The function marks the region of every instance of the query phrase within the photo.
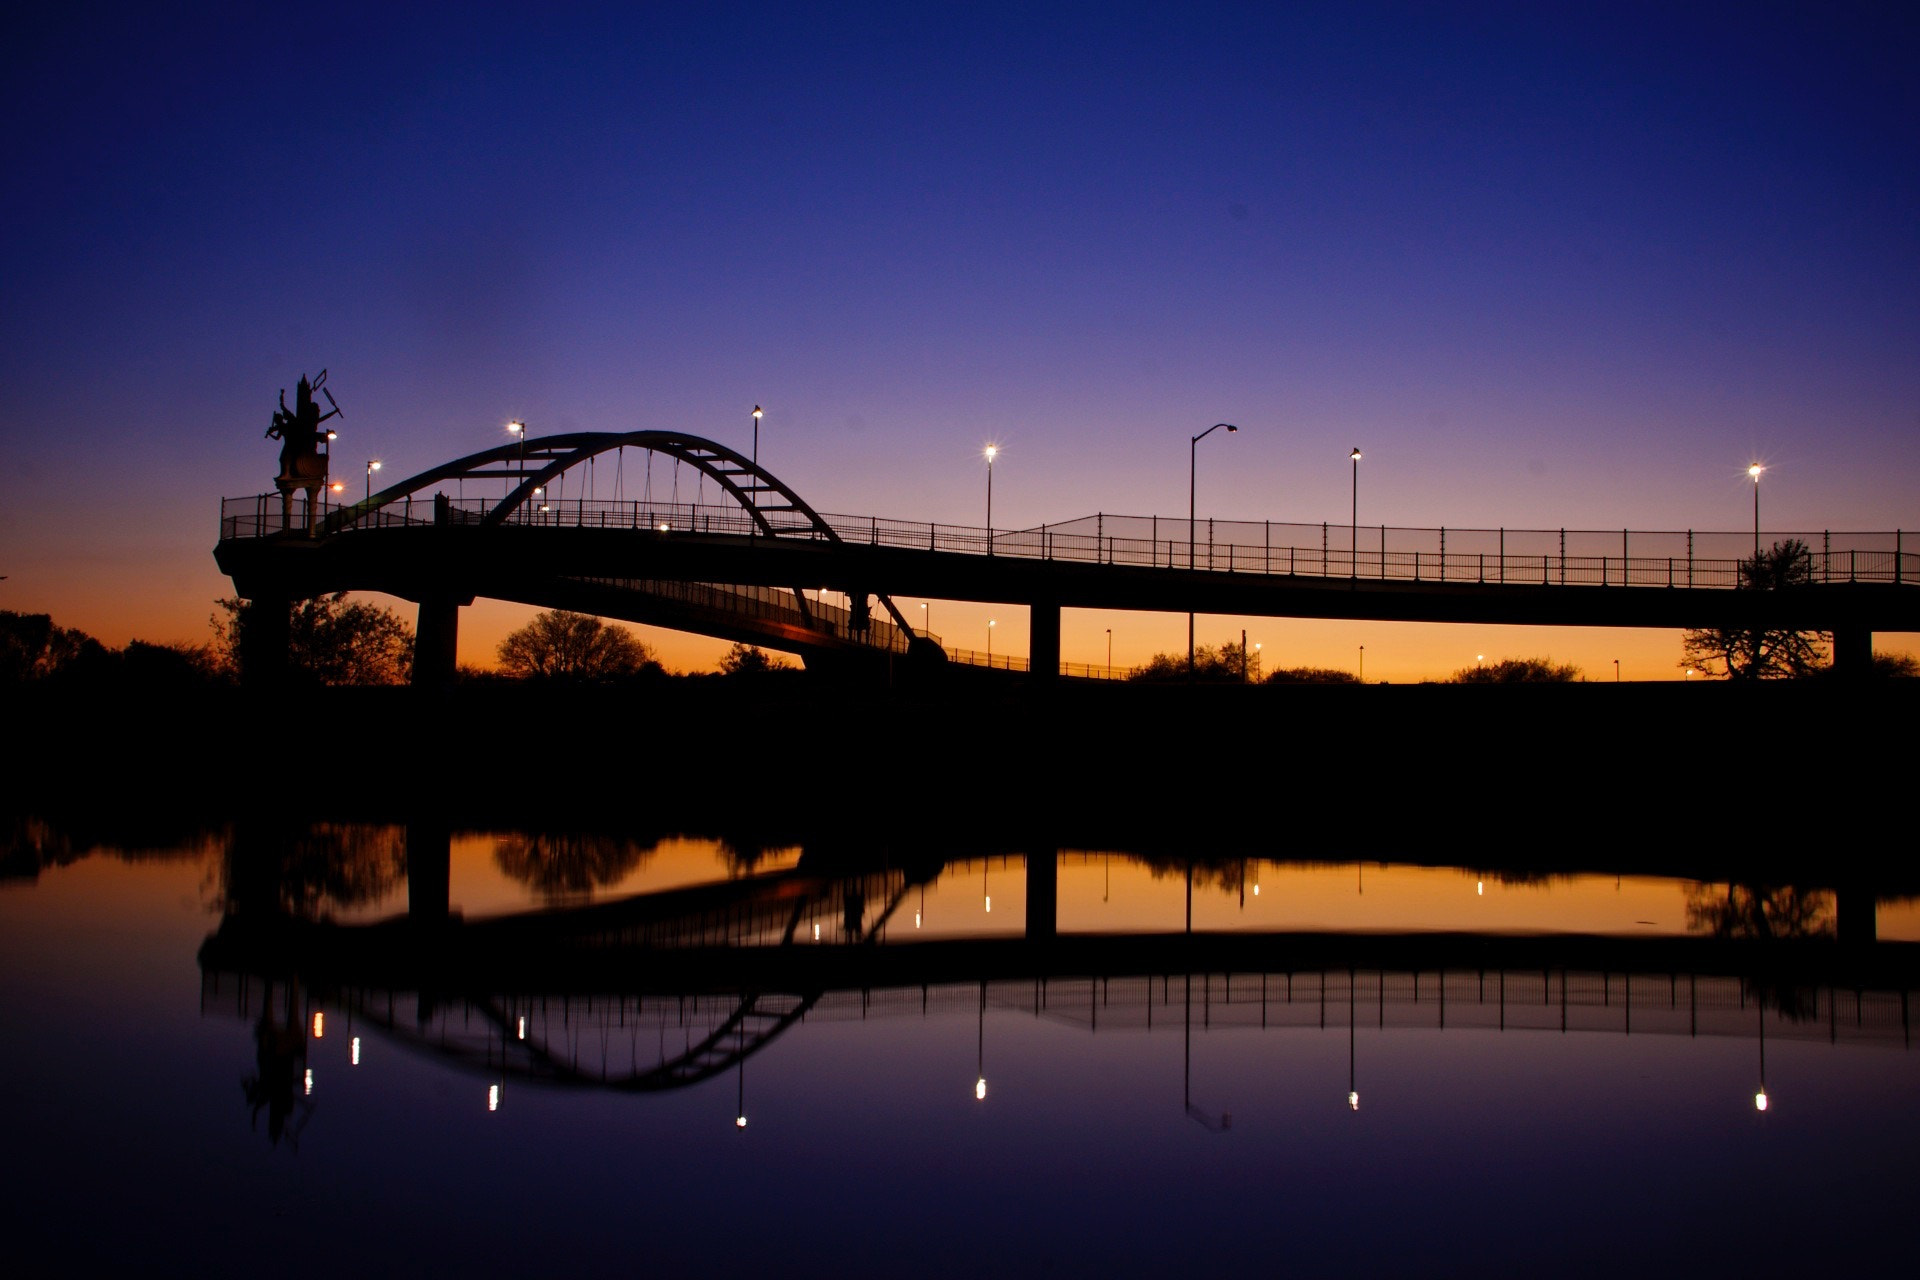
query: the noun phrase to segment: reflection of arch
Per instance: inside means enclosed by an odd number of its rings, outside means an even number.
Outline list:
[[[425,1013],[420,1028],[409,1027],[397,1014],[389,998],[381,1007],[366,988],[342,993],[341,1000],[354,1020],[376,1027],[389,1038],[496,1080],[504,1077],[540,1084],[635,1093],[660,1092],[688,1087],[732,1070],[801,1020],[821,1000],[824,991],[743,991],[730,1013],[696,1042],[648,1067],[614,1071],[593,1069],[533,1036],[521,1036],[516,1013],[496,998],[472,999],[465,1004],[492,1032],[479,1040],[427,1033]],[[862,946],[874,943],[908,894],[910,883],[896,872],[885,876],[894,886],[882,908],[869,919],[865,908],[868,877],[857,877],[825,885],[811,884],[793,901],[777,946],[791,946],[810,909],[860,921],[847,932],[847,942]]]
[[[602,454],[629,447],[669,456],[714,480],[751,520],[753,534],[773,539],[842,542],[838,533],[791,488],[749,458],[715,441],[685,433],[650,430],[621,433],[568,433],[499,446],[447,462],[377,491],[365,500],[333,511],[320,525],[322,535],[353,528],[379,511],[452,481],[487,480],[508,482],[508,493],[477,521],[482,527],[498,527],[522,513],[536,490],[544,490],[554,478]],[[876,596],[904,633],[911,635],[914,629],[888,596]],[[796,602],[804,615],[808,610],[803,593],[795,588]],[[762,503],[762,494],[770,494],[779,501]]]

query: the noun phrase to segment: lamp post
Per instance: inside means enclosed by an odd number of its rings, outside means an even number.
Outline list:
[[[996,444],[988,444],[983,451],[987,466],[986,508],[987,554],[994,554],[992,512],[992,488],[993,464],[999,450]]]
[[[1359,664],[1358,679],[1360,684],[1364,685],[1364,653],[1365,647],[1363,644],[1359,646]]]
[[[928,602],[922,602],[920,606],[923,612],[923,633],[929,638],[931,638],[930,624],[930,611]]]
[[[378,460],[369,460],[366,465],[366,495],[368,506],[371,506],[371,477],[373,473],[381,469],[382,463]]]
[[[1620,683],[1620,660],[1616,658],[1612,660],[1616,670],[1616,684]]]
[[[1107,678],[1111,681],[1112,675],[1112,628],[1106,628],[1107,648]]]
[[[757,449],[758,429],[763,413],[762,408],[756,404],[751,413],[753,428],[752,460],[757,472]],[[757,506],[757,489],[756,492],[756,502]]]
[[[1756,561],[1760,550],[1759,482],[1764,469],[1759,463],[1749,465],[1747,473],[1753,482],[1754,536],[1753,545]]]
[[[1190,500],[1189,523],[1189,572],[1195,568],[1196,480],[1197,443],[1215,431],[1224,428],[1231,434],[1239,429],[1233,424],[1221,422],[1192,437],[1190,441]],[[1189,627],[1188,675],[1191,680],[1194,674],[1194,614],[1189,612]]]
[[[1350,533],[1351,577],[1357,578],[1357,477],[1358,463],[1363,455],[1361,449],[1356,445],[1351,451],[1350,456],[1353,466],[1352,499]]]
[[[518,444],[516,466],[516,471],[520,481],[524,483],[524,446],[527,429],[526,424],[519,420],[512,420],[507,425],[508,432],[516,436]]]
[[[996,624],[995,620],[990,619],[987,625],[987,649],[988,665],[991,670],[992,664],[992,639],[993,629]]]

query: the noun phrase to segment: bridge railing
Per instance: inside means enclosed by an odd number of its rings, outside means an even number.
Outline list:
[[[1416,583],[1733,588],[1755,541],[1751,532],[1409,528],[1120,516],[1105,513],[1030,529],[1002,530],[875,517],[823,515],[819,518],[844,542],[903,549],[1230,573]],[[757,536],[761,529],[749,513],[736,505],[558,498],[526,504],[506,517],[509,526],[645,530],[667,535]],[[295,502],[288,520],[276,494],[224,500],[221,537],[252,538],[307,531],[330,519],[343,531],[429,525],[437,520],[433,496],[400,500],[376,508]],[[1904,532],[1823,531],[1762,533],[1761,546],[1793,538],[1808,546],[1814,582],[1920,585],[1920,552],[1906,550]],[[762,511],[778,539],[829,537],[799,511]],[[477,524],[498,504],[496,499],[453,497],[440,504],[440,521]]]
[[[912,636],[879,611],[871,611],[864,632],[853,627],[853,611],[844,606],[808,597],[804,613],[790,589],[658,579],[581,578],[576,581],[620,591],[631,591],[694,608],[706,608],[733,618],[755,618],[828,633],[846,643],[902,654],[906,653]]]

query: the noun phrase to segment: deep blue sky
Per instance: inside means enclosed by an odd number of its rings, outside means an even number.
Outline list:
[[[1201,465],[1202,513],[1241,519],[1345,520],[1352,445],[1365,448],[1361,520],[1404,525],[1742,529],[1751,518],[1745,464],[1762,459],[1769,529],[1915,527],[1920,459],[1920,21],[1911,5],[1345,5],[618,6],[546,16],[456,7],[207,10],[187,18],[82,4],[8,20],[0,415],[21,467],[0,517],[0,608],[44,610],[111,640],[197,638],[222,580],[210,558],[218,498],[269,488],[276,446],[261,438],[279,389],[324,366],[347,415],[337,457],[409,471],[500,441],[509,417],[549,430],[679,427],[744,445],[753,403],[766,405],[761,457],[822,511],[981,522],[981,444],[997,438],[996,524],[1184,511],[1187,436],[1223,418],[1244,428]]]

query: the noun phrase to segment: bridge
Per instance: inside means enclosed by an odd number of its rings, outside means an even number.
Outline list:
[[[289,601],[344,590],[383,592],[419,605],[414,683],[439,687],[452,679],[460,608],[481,597],[619,618],[793,652],[810,664],[947,661],[949,651],[900,612],[894,596],[1024,605],[1031,611],[1030,672],[1043,681],[1060,673],[1060,611],[1075,608],[1282,617],[1599,627],[1757,628],[1831,631],[1842,671],[1866,668],[1875,631],[1920,631],[1920,552],[1906,551],[1903,533],[1783,532],[1810,547],[1810,582],[1773,592],[1738,589],[1750,535],[1728,533],[1358,527],[1099,514],[1018,531],[819,513],[769,471],[725,445],[683,432],[567,433],[490,448],[429,469],[348,504],[292,503],[276,495],[224,499],[216,560],[244,599]],[[265,659],[286,649],[270,608],[252,639]]]

